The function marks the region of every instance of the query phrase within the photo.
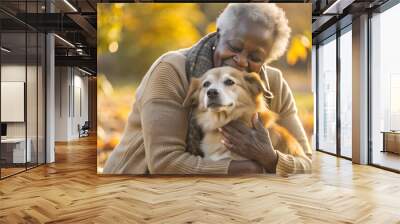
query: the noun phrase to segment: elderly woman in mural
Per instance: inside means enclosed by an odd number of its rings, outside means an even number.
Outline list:
[[[274,4],[256,3],[247,4],[229,4],[217,19],[217,32],[209,34],[190,48],[169,52],[163,55],[155,61],[143,79],[136,93],[136,99],[121,141],[113,151],[104,168],[103,173],[108,174],[212,174],[279,173],[284,175],[294,173],[305,173],[311,171],[311,150],[302,125],[298,117],[296,105],[290,89],[279,70],[268,66],[270,62],[279,58],[285,51],[290,35],[290,30],[284,11]],[[234,121],[225,126],[223,130],[228,137],[225,142],[228,149],[250,159],[241,161],[228,159],[216,161],[207,160],[198,154],[202,134],[191,114],[189,108],[181,107],[191,78],[200,76],[210,69],[222,66],[231,66],[243,71],[259,73],[274,97],[268,102],[269,108],[280,115],[279,124],[288,129],[302,146],[306,156],[295,156],[287,154],[270,136],[268,131],[249,128],[239,121]],[[237,139],[247,144],[231,144]],[[245,134],[257,131],[256,135]]]

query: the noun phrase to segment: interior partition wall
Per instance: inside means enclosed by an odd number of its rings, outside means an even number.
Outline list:
[[[316,55],[315,59],[316,65],[316,103],[317,107],[316,112],[316,146],[317,150],[330,154],[342,157],[348,159],[352,159],[352,49],[352,26],[350,24],[329,37],[319,42],[316,46]]]
[[[46,85],[45,80],[46,41],[45,34],[26,24],[17,18],[16,14],[5,10],[1,7],[3,3],[0,3],[0,18],[2,22],[0,25],[0,42],[1,48],[0,67],[0,78],[1,86],[0,109],[1,113],[0,118],[2,129],[2,135],[0,147],[0,178],[2,179],[24,171],[42,164],[46,162],[45,137],[45,101]],[[43,10],[39,1],[21,1],[17,3],[21,12],[38,13]]]
[[[27,165],[30,161],[31,151],[27,143],[26,106],[26,86],[27,70],[26,61],[27,57],[26,46],[26,31],[15,32],[1,32],[1,75],[0,80],[1,84],[0,88],[1,92],[1,105],[0,103],[2,134],[0,147],[1,161],[1,178],[17,173],[27,169]],[[29,150],[27,151],[27,146]]]

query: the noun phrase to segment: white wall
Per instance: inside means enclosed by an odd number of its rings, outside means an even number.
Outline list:
[[[1,68],[1,81],[4,82],[12,81],[25,82],[25,76],[26,72],[25,69],[26,69],[25,65],[21,65],[13,64],[15,65],[8,64],[10,65],[2,65]],[[7,135],[10,137],[25,137],[25,123],[23,122],[8,122],[7,125]],[[1,108],[1,110],[7,110],[7,108]],[[4,97],[3,95],[2,98]]]
[[[56,132],[55,141],[70,141],[79,138],[78,127],[78,123],[81,127],[88,118],[88,78],[83,76],[81,72],[75,68],[67,67],[56,67],[56,87],[55,100]]]
[[[79,105],[74,107],[75,111],[74,116],[72,127],[73,127],[72,131],[72,135],[75,139],[79,137],[78,128],[78,123],[81,127],[85,122],[86,121],[88,121],[88,77],[86,76],[82,76],[85,75],[78,70],[76,68],[74,71],[74,85],[75,89],[74,93],[75,105]],[[81,111],[79,111],[79,107],[81,107]],[[77,90],[80,90],[80,93],[77,92]],[[80,94],[80,98],[79,96],[78,94]]]
[[[1,68],[1,77],[2,81],[25,81],[25,65],[2,65]]]
[[[56,67],[55,70],[55,141],[68,141],[68,116],[69,118],[68,109],[69,106],[68,103],[69,98],[68,93],[69,80],[68,71],[69,69],[66,67]]]
[[[24,117],[25,87],[25,82],[7,82],[1,81],[1,109],[2,107],[1,114],[1,122],[24,122],[25,118]],[[35,107],[36,109],[36,104]]]
[[[25,68],[26,69],[25,65],[10,64],[8,65],[2,65],[1,68],[1,81],[11,81],[26,82],[25,78],[26,72]],[[7,136],[10,137],[25,137],[25,126],[26,126],[25,122],[7,122]],[[36,92],[33,94],[28,92],[27,95],[29,97],[36,97]],[[28,66],[28,72],[34,68],[32,66]],[[1,108],[1,110],[7,110],[7,108]],[[29,122],[31,119],[31,117],[28,117]]]

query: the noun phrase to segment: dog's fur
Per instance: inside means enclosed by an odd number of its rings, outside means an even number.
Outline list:
[[[258,74],[243,72],[231,67],[220,67],[209,70],[200,78],[192,78],[187,95],[183,103],[184,107],[194,106],[194,115],[204,134],[201,145],[201,149],[204,153],[204,157],[215,161],[227,158],[231,158],[237,160],[245,159],[244,158],[229,151],[221,142],[223,136],[217,130],[233,120],[241,120],[249,127],[253,127],[252,122],[252,118],[257,112],[263,123],[265,128],[270,132],[274,132],[280,137],[279,141],[283,141],[288,149],[288,153],[294,155],[305,155],[301,146],[288,130],[276,123],[279,118],[277,114],[268,109],[265,103],[264,95],[272,95],[265,87]]]

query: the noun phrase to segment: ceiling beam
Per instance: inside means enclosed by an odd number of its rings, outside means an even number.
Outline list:
[[[75,31],[80,31],[83,29],[74,22],[71,18],[67,16],[69,14],[55,13],[18,13],[16,16],[18,19],[31,26],[43,32],[52,32]]]
[[[95,28],[81,15],[79,14],[68,14],[67,16],[78,25],[92,38],[96,39],[96,36],[97,32]]]
[[[97,69],[97,59],[96,57],[86,56],[55,56],[55,65],[58,66],[62,66],[81,67],[86,67],[94,71],[98,70]]]
[[[342,14],[344,10],[345,9],[355,1],[356,0],[336,0],[325,9],[322,14]]]

